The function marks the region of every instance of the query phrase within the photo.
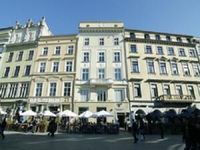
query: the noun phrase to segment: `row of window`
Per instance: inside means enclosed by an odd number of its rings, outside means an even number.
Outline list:
[[[56,96],[56,92],[58,91],[57,84],[56,82],[51,82],[49,85],[49,89],[48,87],[49,91],[48,96]],[[71,87],[72,89],[71,85],[71,82],[64,82],[63,92],[63,96],[71,96]],[[44,83],[36,83],[35,92],[35,96],[42,96],[43,84]]]
[[[142,97],[141,86],[141,84],[139,83],[134,83],[133,94],[134,92],[134,96],[135,98],[139,97],[138,98]],[[150,87],[151,97],[153,98],[157,98],[159,96],[157,84],[151,84]],[[170,84],[164,84],[163,87],[163,91],[162,95],[172,95],[171,93]],[[176,95],[180,96],[187,95],[187,94],[183,93],[183,90],[182,85],[176,85],[175,87]],[[187,88],[188,92],[188,95],[193,96],[191,97],[195,98],[195,94],[194,89],[192,85],[188,85]]]
[[[7,84],[9,83],[2,83],[4,84],[0,84],[0,98],[12,98],[21,97],[21,98],[29,96],[28,95],[29,83],[13,83]]]
[[[69,45],[68,47],[67,45],[66,54],[69,55],[73,55],[74,53],[74,46],[73,45]],[[56,46],[54,51],[53,55],[60,55],[61,53],[61,46]],[[41,53],[42,56],[47,56],[49,52],[49,48],[48,47],[44,47]]]
[[[170,35],[166,35],[165,38],[160,38],[162,37],[158,34],[155,34],[153,40],[156,40],[161,41],[159,40],[173,41],[171,36]],[[146,33],[145,35],[144,33],[144,39],[148,39],[147,40],[151,39],[151,38],[150,34]],[[176,42],[183,42],[183,39],[179,36],[177,37],[176,38]],[[130,38],[135,39],[136,37],[135,33],[131,32],[130,34]],[[190,43],[192,42],[190,38],[186,38],[187,42]]]
[[[99,44],[100,46],[104,46],[105,44],[105,40],[102,36],[100,39],[99,37]],[[113,44],[114,46],[118,46],[119,44],[119,38],[115,37],[113,40]],[[90,38],[84,38],[84,44],[85,46],[89,46],[90,44]]]
[[[24,51],[20,51],[17,53],[16,60],[17,61],[22,61],[23,59]],[[32,60],[33,59],[34,51],[35,50],[30,50],[28,56],[26,60]],[[8,57],[7,62],[12,62],[14,56],[14,52],[10,52]]]
[[[30,74],[31,69],[31,65],[27,65],[24,70],[24,76],[29,76]],[[16,66],[14,72],[15,73],[11,76],[15,77],[18,77],[20,72],[20,66]],[[3,77],[9,77],[9,75],[11,71],[9,70],[11,70],[10,67],[6,67],[5,70]]]
[[[99,51],[97,54],[97,61],[100,62],[105,62],[106,58],[105,60],[105,52],[103,51]],[[121,62],[121,55],[120,51],[115,51],[113,54],[113,62]],[[82,54],[82,61],[85,62],[89,62],[90,60],[90,52],[86,51],[85,50]]]
[[[144,52],[147,54],[153,54],[152,46],[150,45],[146,45],[144,49]],[[135,44],[131,44],[130,47],[131,54],[132,53],[138,53],[138,50],[136,45]],[[175,52],[173,47],[168,47],[167,50],[168,55],[171,56],[175,56]],[[187,56],[184,48],[179,48],[178,52],[179,56],[185,57]],[[161,46],[157,46],[157,48],[156,46],[157,50],[156,54],[160,55],[164,55],[163,47]],[[196,53],[195,49],[190,49],[189,52],[189,56],[192,57],[197,57],[197,53]]]
[[[89,68],[82,68],[81,71],[81,80],[87,81],[88,79],[89,81]],[[120,81],[118,80],[122,80],[122,77],[121,68],[114,68],[114,79]],[[99,68],[97,74],[97,78],[100,79],[105,79],[105,68]]]
[[[169,62],[169,64],[171,68],[171,74],[173,75],[177,75],[181,74],[178,72],[180,72],[178,68],[178,63],[174,61],[170,61],[172,62]],[[160,74],[166,74],[167,76],[168,72],[167,67],[167,62],[165,61],[159,61],[158,63],[160,71]],[[151,74],[155,74],[156,73],[155,71],[155,67],[154,65],[155,61],[151,60],[147,60],[147,72]],[[190,67],[189,69],[189,64],[187,62],[183,62],[182,64],[181,62],[182,66],[183,75],[188,76],[192,75],[191,74]],[[132,63],[132,72],[134,73],[138,73],[140,72],[138,60],[133,60]],[[192,65],[194,74],[195,76],[199,76],[200,74],[200,65],[197,63],[193,63]]]
[[[54,62],[52,62],[51,72],[59,72],[59,70],[60,62],[56,61]],[[73,62],[71,61],[66,61],[65,66],[65,71],[68,72],[72,72],[73,70]],[[42,73],[46,72],[46,62],[40,62],[39,67],[39,68],[38,72]]]

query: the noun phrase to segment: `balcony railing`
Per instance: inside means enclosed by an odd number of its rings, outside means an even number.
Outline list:
[[[168,102],[183,102],[190,103],[194,101],[195,99],[193,96],[189,95],[161,95],[156,98],[157,101]]]
[[[93,85],[112,85],[113,84],[113,80],[111,79],[90,79],[90,84]]]

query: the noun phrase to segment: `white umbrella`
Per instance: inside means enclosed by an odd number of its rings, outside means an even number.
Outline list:
[[[0,109],[0,115],[5,115],[8,114],[4,111]]]
[[[45,112],[44,110],[43,116],[52,117],[56,117],[56,115],[55,114],[48,110],[46,110]]]
[[[79,116],[75,113],[69,110],[65,110],[65,111],[59,113],[59,116],[71,117],[75,117]]]
[[[100,111],[96,113],[94,113],[93,117],[112,117],[114,116],[110,113],[106,111],[102,110],[103,111]]]
[[[89,111],[86,111],[82,113],[78,116],[81,118],[88,118],[92,117],[93,113]]]
[[[26,111],[20,114],[22,116],[36,116],[38,114],[32,111],[33,110],[29,110],[27,111]]]

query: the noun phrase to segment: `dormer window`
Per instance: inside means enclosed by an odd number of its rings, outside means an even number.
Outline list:
[[[191,43],[191,39],[189,38],[187,38],[187,42],[190,43]]]
[[[130,33],[130,37],[131,39],[135,39],[135,33]]]
[[[171,37],[170,36],[166,36],[166,40],[169,41],[171,41]]]
[[[150,39],[150,38],[149,34],[145,34],[144,37],[146,39]]]
[[[182,41],[181,37],[177,37],[177,42],[182,42]]]
[[[160,38],[161,40],[160,35],[156,34],[158,35],[155,35],[156,40],[160,40]]]

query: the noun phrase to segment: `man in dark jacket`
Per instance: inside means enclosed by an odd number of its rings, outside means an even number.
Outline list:
[[[55,133],[57,129],[57,125],[55,121],[55,118],[51,118],[53,119],[49,122],[48,128],[48,132],[50,132],[47,134],[51,136],[54,137],[54,133]]]
[[[6,122],[6,118],[4,118],[2,122],[0,124],[0,133],[2,137],[3,140],[5,138],[4,131],[6,127],[7,123]]]
[[[132,132],[134,139],[134,143],[137,143],[138,139],[137,137],[138,131],[138,126],[135,120],[132,120]]]

